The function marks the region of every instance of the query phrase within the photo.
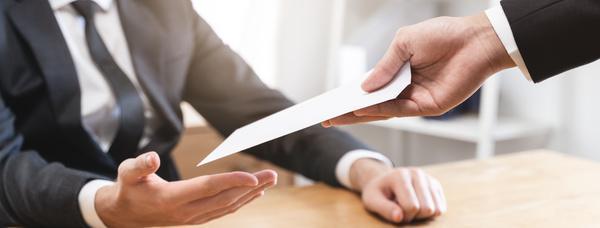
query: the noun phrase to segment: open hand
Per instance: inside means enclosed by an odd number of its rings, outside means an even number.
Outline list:
[[[233,212],[253,200],[263,195],[265,190],[276,183],[276,172],[267,170],[253,174],[242,172],[235,172],[196,177],[192,179],[172,182],[167,182],[155,174],[160,164],[160,159],[156,153],[150,152],[122,162],[119,167],[117,183],[113,185],[100,188],[96,195],[95,204],[97,212],[104,223],[110,227],[142,227],[193,224],[201,224]]]

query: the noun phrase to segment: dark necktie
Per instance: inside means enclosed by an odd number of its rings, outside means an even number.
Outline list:
[[[94,19],[95,13],[99,6],[94,2],[90,0],[78,0],[72,4],[76,11],[84,17],[85,21],[85,31],[88,47],[92,58],[98,68],[109,83],[111,89],[115,97],[117,105],[119,109],[119,120],[118,129],[115,137],[112,142],[109,153],[116,161],[120,162],[136,154],[138,149],[138,145],[143,133],[145,123],[143,103],[135,87],[126,75],[115,62],[103,41],[96,28]]]

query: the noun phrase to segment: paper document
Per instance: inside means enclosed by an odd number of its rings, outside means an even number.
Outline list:
[[[381,89],[371,93],[364,92],[361,88],[361,81],[346,84],[320,95],[254,122],[236,130],[228,137],[213,151],[197,165],[199,166],[216,160],[286,135],[320,123],[324,121],[353,111],[396,98],[410,83],[411,79],[410,64],[406,63],[398,73],[392,82]]]

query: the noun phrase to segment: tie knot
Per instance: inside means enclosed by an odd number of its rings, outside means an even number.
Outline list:
[[[89,21],[93,20],[95,12],[99,6],[93,1],[91,0],[78,0],[72,3],[71,3],[75,10],[88,21]]]

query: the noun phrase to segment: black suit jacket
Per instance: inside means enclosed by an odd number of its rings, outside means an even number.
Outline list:
[[[64,227],[85,225],[80,213],[77,196],[81,188],[87,181],[97,178],[115,178],[119,162],[103,153],[82,126],[80,111],[80,90],[74,64],[52,11],[47,0],[0,0],[0,225],[18,224],[22,225]],[[163,162],[158,174],[169,181],[179,178],[169,154],[178,141],[183,128],[179,104],[183,101],[189,102],[224,136],[239,127],[292,105],[282,94],[265,86],[246,63],[220,40],[206,23],[193,10],[189,0],[121,0],[116,1],[136,72],[143,88],[156,111],[161,124],[150,144],[141,151],[126,151],[131,157],[148,150],[158,151]],[[345,152],[366,147],[340,131],[315,126],[255,147],[246,152],[307,176],[337,186],[334,170],[338,160]]]
[[[535,82],[539,82],[570,69],[592,62],[600,58],[600,0],[502,0],[501,4],[509,22],[517,45],[532,78]]]

